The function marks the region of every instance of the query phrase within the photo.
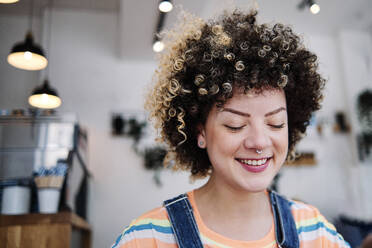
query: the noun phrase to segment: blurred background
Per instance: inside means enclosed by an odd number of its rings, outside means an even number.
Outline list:
[[[233,1],[213,0],[172,0],[173,8],[170,12],[159,12],[159,1],[119,0],[33,0],[22,0],[10,4],[0,3],[0,176],[2,195],[2,216],[41,212],[41,205],[35,199],[35,190],[43,187],[26,179],[62,173],[65,179],[62,183],[57,212],[72,211],[85,220],[84,230],[91,230],[91,248],[109,247],[130,221],[150,209],[161,205],[163,200],[200,186],[205,180],[190,182],[188,174],[159,168],[162,153],[154,149],[153,134],[143,110],[144,96],[156,68],[156,51],[161,45],[153,46],[157,39],[154,33],[173,26],[181,8],[207,20],[220,13],[222,9],[234,6],[244,9],[259,7],[259,22],[281,22],[289,25],[302,36],[306,45],[319,56],[320,72],[328,80],[322,109],[313,117],[306,136],[297,149],[304,154],[294,163],[283,168],[273,187],[282,194],[315,205],[326,218],[338,224],[355,248],[372,228],[372,155],[372,109],[371,105],[372,77],[372,2],[368,0],[260,0],[256,1],[240,0]],[[38,58],[34,68],[23,69],[11,64],[19,58],[8,56],[14,52],[22,52],[17,43],[24,43],[27,32],[32,30],[33,42],[42,49],[42,54],[36,49],[31,55]],[[30,187],[30,203],[24,211],[13,212],[14,206],[6,207],[5,196],[12,198],[4,190],[12,186]],[[40,94],[44,90],[52,97],[58,97],[62,104],[58,107],[30,105],[30,96]],[[20,220],[4,218],[0,231],[15,223],[22,225]]]

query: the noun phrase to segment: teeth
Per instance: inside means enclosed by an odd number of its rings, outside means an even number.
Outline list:
[[[267,158],[259,160],[239,160],[242,162],[248,165],[259,166],[265,164],[267,160]]]

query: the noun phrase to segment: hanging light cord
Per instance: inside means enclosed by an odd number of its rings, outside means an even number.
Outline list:
[[[46,50],[48,54],[49,62],[52,60],[50,60],[51,56],[51,44],[52,28],[51,30],[52,24],[52,18],[53,4],[53,0],[49,0],[49,6],[48,21],[46,42],[47,50]],[[49,66],[47,66],[45,72],[45,77],[48,78],[49,76]]]
[[[253,3],[253,7],[255,10],[259,10],[259,5],[257,1],[258,0],[254,0]]]
[[[30,5],[31,5],[30,9],[29,18],[29,30],[27,31],[31,32],[32,31],[33,21],[33,16],[34,12],[33,14],[34,3],[33,5],[34,1],[32,0],[31,0]]]

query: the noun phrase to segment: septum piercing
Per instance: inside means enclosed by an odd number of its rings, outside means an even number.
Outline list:
[[[257,149],[256,149],[256,153],[259,154],[260,154],[264,151]]]

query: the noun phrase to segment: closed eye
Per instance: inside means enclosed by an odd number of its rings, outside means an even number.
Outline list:
[[[240,126],[236,127],[234,126],[224,125],[226,128],[232,131],[236,131],[235,132],[240,130],[245,126]]]
[[[268,125],[274,128],[279,129],[283,128],[285,125],[285,123],[278,125]]]

